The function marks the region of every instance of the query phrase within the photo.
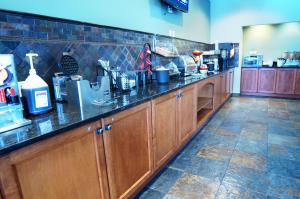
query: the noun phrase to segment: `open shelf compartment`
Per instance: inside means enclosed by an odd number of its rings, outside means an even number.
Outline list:
[[[201,84],[199,84],[197,90],[197,126],[198,128],[203,125],[206,120],[210,117],[213,111],[213,104],[214,88],[214,84],[212,83],[208,83],[203,85]]]
[[[199,110],[206,108],[211,107],[213,99],[208,97],[198,97],[197,100],[197,111],[201,111]]]
[[[211,115],[213,112],[213,110],[211,109],[201,109],[201,110],[197,112],[197,127],[199,127],[203,125]]]

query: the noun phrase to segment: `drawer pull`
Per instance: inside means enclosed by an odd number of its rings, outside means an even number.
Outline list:
[[[103,134],[103,129],[101,128],[97,128],[96,130],[96,134],[101,135],[99,134]]]
[[[105,130],[109,131],[112,130],[112,125],[111,124],[107,124],[106,126],[105,124]]]

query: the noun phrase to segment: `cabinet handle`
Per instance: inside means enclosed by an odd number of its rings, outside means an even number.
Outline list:
[[[112,125],[110,124],[106,124],[105,126],[105,130],[109,131],[112,130]]]
[[[185,95],[182,93],[180,93],[180,97],[183,97]]]
[[[176,94],[176,98],[179,99],[181,97],[181,93],[177,93],[179,94]]]
[[[96,134],[101,135],[99,134],[103,134],[103,129],[101,128],[97,128],[96,130]]]

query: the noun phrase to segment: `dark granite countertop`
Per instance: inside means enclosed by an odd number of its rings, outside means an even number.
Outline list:
[[[102,106],[90,105],[89,107],[75,108],[70,106],[66,103],[53,103],[54,110],[46,114],[38,116],[30,117],[33,124],[5,132],[0,134],[0,157],[10,152],[53,136],[75,128],[111,115],[116,113],[143,103],[157,97],[184,87],[212,76],[218,75],[223,72],[218,72],[214,74],[200,78],[194,78],[190,77],[173,79],[166,85],[158,85],[155,81],[143,88],[131,90],[131,91],[121,93],[117,92],[111,94],[116,100],[115,104],[107,106]]]

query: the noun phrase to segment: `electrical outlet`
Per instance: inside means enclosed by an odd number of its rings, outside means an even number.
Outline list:
[[[171,37],[175,37],[175,31],[173,30],[169,30],[169,36]]]

